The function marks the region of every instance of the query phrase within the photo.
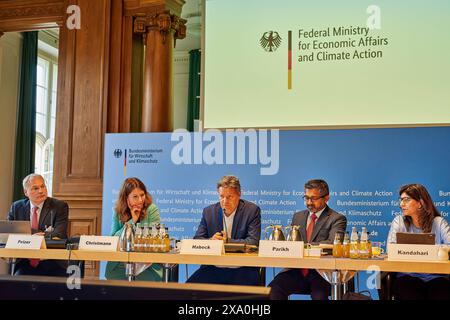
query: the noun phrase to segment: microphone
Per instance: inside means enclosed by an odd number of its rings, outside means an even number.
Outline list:
[[[73,249],[71,248],[73,247],[68,245],[69,241],[66,239],[60,239],[57,235],[54,239],[53,236],[54,228],[56,216],[57,213],[53,208],[50,212],[50,226],[46,229],[50,228],[50,232],[49,230],[48,235],[46,238],[46,244],[48,249]],[[70,261],[70,256],[69,259]]]
[[[52,238],[54,222],[54,217],[55,213],[53,208],[50,212],[50,231],[48,235],[48,237],[51,241]]]
[[[226,209],[224,208],[222,208],[223,214],[222,213],[223,226],[224,230],[223,231],[225,234],[225,243],[229,242],[228,241],[228,235],[226,222],[225,217]]]

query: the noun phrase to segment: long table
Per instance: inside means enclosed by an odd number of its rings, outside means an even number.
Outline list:
[[[361,271],[362,270],[367,270],[371,267],[375,266],[379,267],[380,271],[399,272],[408,272],[450,274],[450,261],[407,261],[389,260],[385,258],[361,259],[335,258],[329,256],[325,256],[320,258],[308,257],[301,259],[270,257],[260,257],[255,253],[228,253],[221,256],[203,255],[183,255],[176,253],[154,253],[87,251],[78,250],[54,249],[27,250],[19,249],[3,249],[0,249],[0,258],[23,258],[68,260],[70,255],[70,260],[103,261],[115,261],[128,263],[158,263],[181,264],[202,264],[211,265],[242,266],[294,268],[301,268],[349,270]]]
[[[159,263],[164,265],[185,264],[195,264],[237,266],[271,267],[292,268],[303,268],[316,269],[332,284],[332,298],[339,299],[341,295],[340,289],[341,285],[351,278],[356,271],[375,270],[393,272],[406,272],[450,274],[450,261],[395,261],[384,258],[360,259],[335,258],[328,256],[319,258],[307,257],[300,259],[272,257],[260,257],[255,253],[228,253],[220,256],[204,255],[183,255],[176,253],[113,252],[54,249],[27,250],[8,249],[0,249],[0,258],[23,258],[46,259],[75,260],[98,261],[114,261],[123,262],[131,266],[136,263]]]

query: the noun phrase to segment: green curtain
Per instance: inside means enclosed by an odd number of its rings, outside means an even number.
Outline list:
[[[22,183],[23,178],[27,175],[34,172],[34,167],[36,123],[36,87],[37,65],[37,49],[38,32],[27,32],[23,33],[23,41],[21,67],[20,80],[18,112],[17,117],[16,143],[15,156],[14,181],[14,201],[24,197]]]
[[[187,124],[187,130],[192,131],[194,130],[194,120],[199,119],[200,103],[200,98],[199,100],[200,92],[200,81],[201,59],[201,54],[199,49],[194,49],[189,52],[190,56],[189,75],[188,98]]]

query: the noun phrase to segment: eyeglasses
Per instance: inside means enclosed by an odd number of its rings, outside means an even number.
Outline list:
[[[399,198],[399,202],[400,204],[404,202],[406,204],[407,204],[413,199],[409,197],[401,197],[403,198]]]
[[[320,199],[325,197],[326,195],[318,197],[312,197],[304,196],[302,197],[305,202],[311,201],[314,202],[319,200]]]
[[[131,193],[128,197],[128,199],[132,201],[137,202],[142,200],[145,201],[146,196],[145,194],[139,195],[131,195]]]

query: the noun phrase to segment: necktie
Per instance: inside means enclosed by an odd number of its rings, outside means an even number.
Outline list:
[[[317,217],[315,213],[312,213],[310,217],[312,219],[307,227],[307,242],[309,243],[311,239]],[[309,273],[309,269],[301,269],[301,271],[304,277],[306,277],[308,274]]]
[[[313,214],[312,212],[311,219],[311,220],[307,228],[307,238],[308,244],[311,240],[311,238],[317,217],[314,212]]]
[[[31,222],[31,226],[32,232],[34,232],[38,231],[38,207],[33,207],[32,212]],[[39,263],[39,259],[30,259],[29,262],[31,267],[35,268],[37,267]]]

